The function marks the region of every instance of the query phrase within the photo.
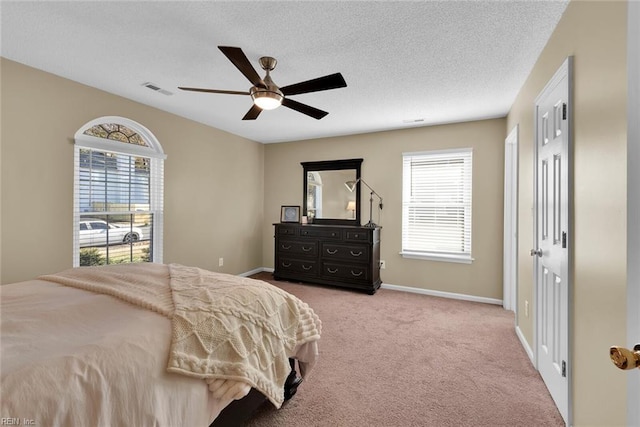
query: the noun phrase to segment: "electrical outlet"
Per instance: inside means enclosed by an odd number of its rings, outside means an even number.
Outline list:
[[[223,258],[219,258],[219,265],[221,268],[224,264],[224,260]]]
[[[527,299],[525,302],[525,316],[528,317],[529,317],[529,302]]]
[[[383,260],[381,260],[379,261],[380,269],[385,269],[386,267],[386,262]]]

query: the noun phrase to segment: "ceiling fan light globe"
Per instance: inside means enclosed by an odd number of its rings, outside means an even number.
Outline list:
[[[280,100],[270,97],[262,96],[264,97],[258,97],[254,98],[254,104],[261,108],[263,110],[272,110],[278,108],[281,104],[281,100]]]
[[[256,90],[252,90],[251,94],[254,104],[263,110],[271,110],[276,108],[280,106],[284,97],[281,93],[275,91],[269,90],[260,89]]]

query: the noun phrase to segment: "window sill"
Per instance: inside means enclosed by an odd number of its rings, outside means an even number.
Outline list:
[[[412,252],[406,251],[401,251],[400,254],[403,258],[413,259],[417,259],[435,261],[448,262],[457,263],[470,264],[475,260],[471,256],[461,255],[442,254],[426,253]]]

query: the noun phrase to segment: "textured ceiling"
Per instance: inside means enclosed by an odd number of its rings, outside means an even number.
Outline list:
[[[128,1],[12,2],[3,0],[0,4],[1,24],[1,55],[6,58],[263,143],[279,142],[499,117],[505,116],[569,1],[306,1],[287,2],[273,1],[194,2]],[[217,45],[240,46],[261,76],[258,57],[273,56],[279,63],[271,75],[276,84],[283,86],[341,71],[349,87],[290,97],[330,113],[324,119],[316,120],[284,107],[262,113],[256,121],[240,120],[252,105],[248,96],[180,92],[176,87],[185,86],[247,91],[251,85],[218,49]],[[170,97],[141,86],[147,81],[173,93]]]

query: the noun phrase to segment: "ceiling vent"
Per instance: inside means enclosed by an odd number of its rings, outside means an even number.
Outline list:
[[[173,95],[173,93],[167,90],[161,88],[155,84],[150,82],[146,82],[141,85],[150,89],[168,96]]]

